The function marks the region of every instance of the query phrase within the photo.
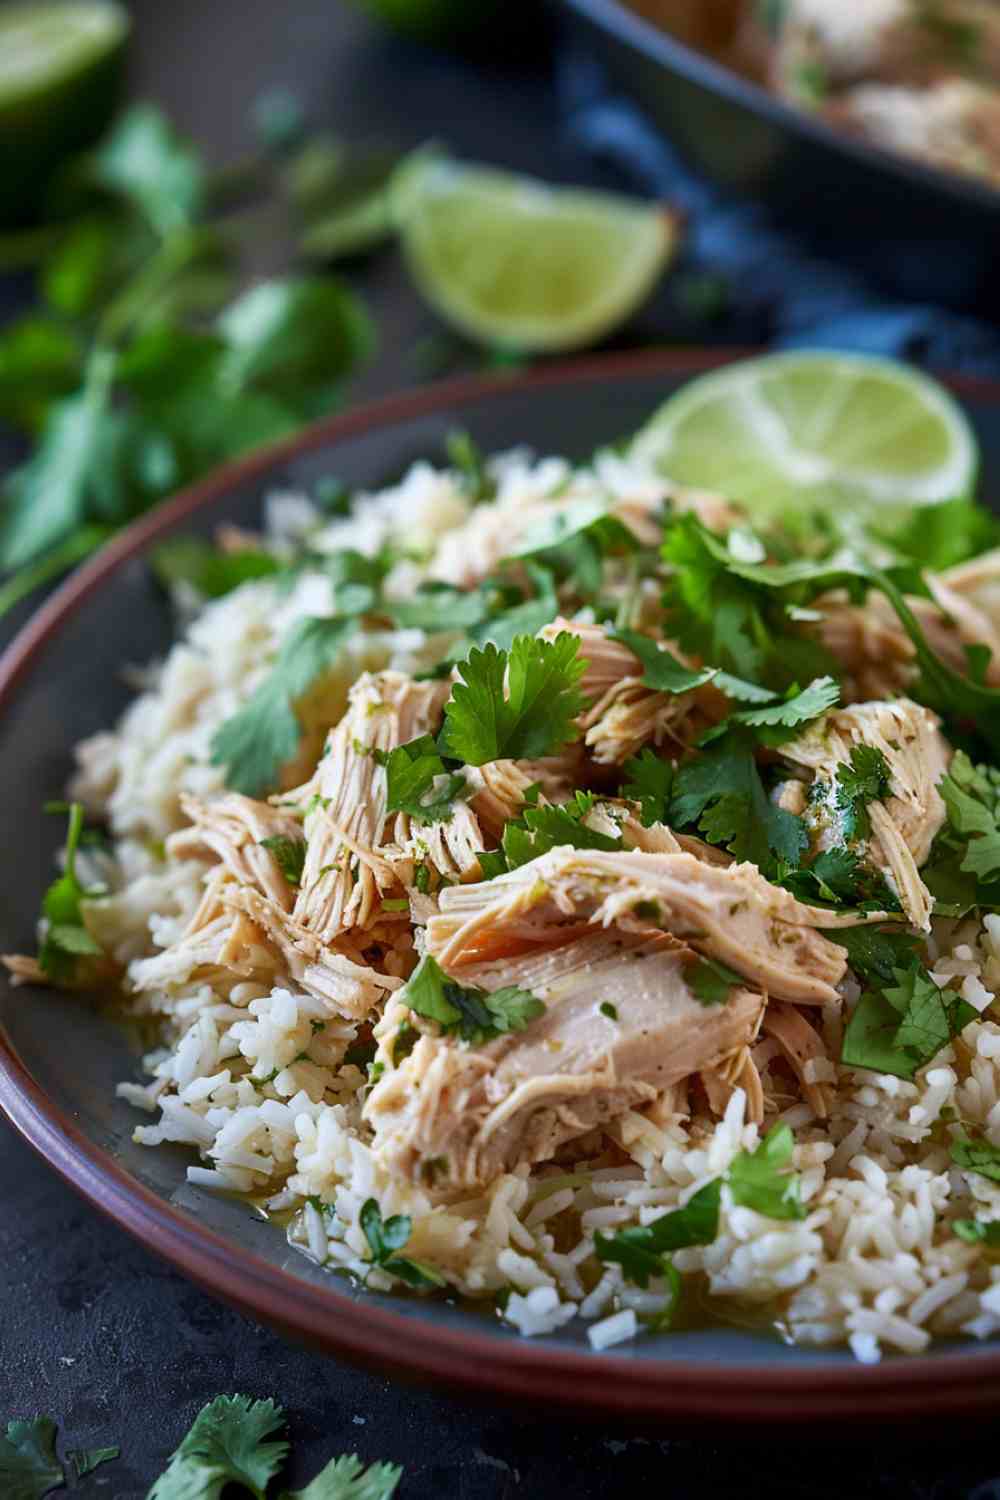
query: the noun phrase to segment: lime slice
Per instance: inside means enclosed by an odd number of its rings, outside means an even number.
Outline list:
[[[978,460],[976,439],[962,411],[948,393],[932,378],[892,361],[827,351],[779,354],[733,364],[691,382],[661,407],[634,441],[632,452],[680,484],[713,490],[741,503],[755,516],[833,505],[866,513],[877,507],[881,514],[968,496],[974,489]]]
[[[432,158],[420,172],[410,169],[403,188],[393,195],[402,205],[402,239],[410,269],[422,293],[444,319],[477,342],[528,351],[562,351],[595,342],[621,323],[645,300],[667,265],[678,236],[676,221],[661,208],[610,195],[547,186],[535,180]]]
[[[0,4],[0,220],[25,223],[37,209],[46,180],[64,155],[87,145],[99,134],[115,105],[129,21],[125,9],[109,0],[21,0],[17,3]]]

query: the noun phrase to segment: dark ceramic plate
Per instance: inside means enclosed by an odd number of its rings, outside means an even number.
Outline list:
[[[776,98],[763,88],[688,47],[615,0],[558,0],[557,9],[606,67],[615,85],[633,97],[649,117],[699,171],[725,186],[763,201],[777,218],[798,228],[822,253],[847,259],[904,295],[978,309],[998,304],[997,280],[993,270],[1000,225],[1000,193],[978,179],[944,171],[865,143]]]
[[[389,1372],[427,1377],[463,1390],[666,1421],[867,1419],[981,1409],[1000,1401],[1000,1344],[942,1347],[925,1357],[860,1368],[845,1352],[793,1350],[758,1332],[725,1328],[646,1338],[594,1356],[581,1330],[527,1342],[483,1314],[435,1301],[359,1295],[287,1246],[280,1231],[255,1218],[247,1206],[187,1186],[183,1172],[190,1154],[168,1148],[149,1150],[131,1143],[136,1114],[114,1096],[115,1081],[137,1075],[137,1057],[124,1034],[83,1000],[42,990],[15,990],[0,980],[0,1105],[29,1142],[86,1198],[209,1291],[315,1345]],[[420,456],[439,456],[446,432],[460,422],[487,451],[522,443],[584,459],[595,446],[631,432],[687,376],[721,361],[697,355],[657,354],[592,361],[521,378],[459,381],[359,410],[224,470],[132,528],[52,597],[0,661],[0,847],[6,851],[0,951],[30,949],[40,894],[48,880],[59,829],[40,812],[45,799],[60,795],[77,739],[111,723],[129,699],[120,668],[164,652],[172,638],[169,615],[142,559],[150,544],[178,530],[207,532],[222,520],[255,523],[262,495],[271,487],[309,483],[332,470],[351,485],[377,485]],[[960,387],[984,447],[985,484],[1000,489],[1000,388]]]

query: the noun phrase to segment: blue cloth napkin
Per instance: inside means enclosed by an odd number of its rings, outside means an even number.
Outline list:
[[[684,210],[688,220],[685,264],[692,270],[718,277],[727,287],[726,307],[712,331],[711,342],[767,343],[776,347],[829,346],[907,359],[918,363],[987,376],[1000,376],[1000,330],[995,325],[933,305],[893,300],[855,271],[811,254],[790,234],[778,229],[761,206],[725,194],[694,174],[631,101],[612,92],[601,66],[585,52],[571,46],[561,56],[556,71],[563,115],[570,138],[644,194],[662,198]]]

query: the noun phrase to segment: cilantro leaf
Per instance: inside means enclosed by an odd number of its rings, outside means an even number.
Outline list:
[[[868,893],[874,889],[876,879],[853,850],[842,847],[836,847],[820,852],[810,864],[782,871],[778,882],[808,905],[818,901],[838,905],[860,906],[868,897]]]
[[[307,846],[305,840],[294,840],[281,835],[274,835],[261,841],[262,846],[270,851],[289,886],[294,888],[300,885],[305,861]]]
[[[516,869],[556,847],[569,846],[580,849],[616,850],[622,847],[621,836],[613,837],[587,827],[583,821],[592,809],[596,800],[594,795],[577,791],[573,802],[565,805],[525,808],[520,819],[507,821],[502,840],[505,870]]]
[[[227,766],[226,786],[252,797],[275,785],[282,766],[296,755],[303,732],[293,706],[333,664],[358,623],[355,618],[307,617],[297,622],[280,649],[274,667],[245,705],[216,731],[211,744],[211,763]]]
[[[863,1068],[911,1080],[919,1069],[928,1064],[955,1035],[977,1015],[974,1009],[956,995],[941,990],[915,959],[907,968],[892,968],[894,983],[867,990],[862,996],[848,1022],[842,1043],[841,1062],[846,1066]]]
[[[640,542],[625,524],[609,513],[605,502],[597,498],[579,500],[552,511],[533,526],[522,541],[516,556],[523,558],[540,557],[561,576],[572,578],[577,590],[585,597],[597,594],[601,587],[604,561],[609,555],[634,553],[640,549]]]
[[[358,1218],[370,1249],[372,1263],[392,1275],[415,1287],[444,1286],[444,1278],[432,1267],[412,1259],[397,1256],[395,1252],[405,1247],[412,1231],[412,1219],[407,1215],[394,1215],[383,1221],[381,1210],[375,1198],[369,1198],[363,1205]]]
[[[456,589],[446,584],[432,583],[422,585],[409,599],[385,601],[384,606],[386,612],[400,628],[417,628],[431,632],[461,629],[467,630],[482,623],[490,614],[489,602],[486,590],[482,588],[466,591]]]
[[[738,711],[703,734],[699,743],[706,745],[730,733],[734,726],[741,725],[758,731],[754,737],[767,746],[777,746],[796,736],[801,726],[825,713],[839,699],[839,686],[831,677],[816,678],[802,691],[793,686],[779,701],[771,701],[765,706]],[[770,694],[769,698],[774,699],[776,695]]]
[[[707,1007],[728,1003],[732,988],[737,985],[742,986],[745,982],[743,977],[721,962],[700,955],[695,961],[685,966],[684,977],[688,987],[701,1005]]]
[[[48,925],[39,950],[38,960],[41,970],[57,981],[66,981],[73,975],[76,957],[101,955],[102,950],[84,925],[81,903],[89,894],[76,875],[76,856],[83,831],[84,812],[81,803],[70,804],[64,871],[48,888],[42,900],[42,913]]]
[[[991,1249],[1000,1249],[1000,1220],[989,1221],[960,1219],[953,1221],[951,1228],[957,1237],[971,1244],[982,1244]]]
[[[121,1450],[117,1445],[101,1448],[70,1450],[67,1454],[67,1460],[77,1481],[107,1462],[111,1462],[119,1458]]]
[[[366,1469],[362,1461],[355,1455],[345,1455],[333,1460],[302,1490],[283,1492],[278,1500],[391,1500],[402,1476],[402,1467],[389,1463],[377,1463]]]
[[[640,755],[625,762],[624,769],[627,779],[622,785],[621,792],[622,797],[640,804],[640,817],[645,828],[665,821],[674,777],[674,766],[646,747]]]
[[[869,803],[884,801],[891,793],[891,772],[883,752],[874,746],[853,745],[848,763],[837,766],[835,802],[843,817],[843,834],[849,840],[867,840],[872,832],[866,808]]]
[[[587,665],[579,656],[579,637],[563,631],[553,643],[522,635],[515,638],[509,653],[488,643],[481,651],[474,648],[457,669],[464,680],[455,685],[445,710],[445,724],[439,739],[444,753],[474,766],[501,759],[533,758],[553,754],[574,737],[573,721],[584,703],[577,685]]]
[[[643,1288],[648,1287],[649,1279],[666,1275],[665,1257],[675,1250],[712,1243],[717,1236],[721,1196],[722,1179],[714,1179],[697,1191],[682,1208],[668,1212],[644,1226],[631,1226],[608,1235],[598,1231],[595,1235],[595,1253],[601,1262],[620,1264],[628,1280]]]
[[[991,767],[975,767],[961,750],[954,756],[948,775],[942,779],[938,788],[946,804],[949,824],[954,833],[968,841],[961,868],[983,882],[1000,874],[1000,771]]]
[[[149,1500],[218,1500],[228,1483],[241,1485],[259,1500],[265,1500],[266,1487],[288,1453],[288,1443],[282,1439],[268,1441],[284,1424],[282,1411],[272,1400],[254,1400],[247,1396],[219,1396],[202,1408],[185,1437],[172,1456],[167,1469],[150,1490]]]
[[[0,1437],[0,1486],[6,1500],[40,1500],[52,1490],[63,1485],[66,1481],[55,1450],[56,1423],[48,1416],[40,1416],[28,1421],[12,1421],[7,1424],[6,1435]]]
[[[621,629],[610,632],[610,638],[621,642],[638,658],[643,668],[642,683],[655,691],[671,694],[680,694],[701,686],[710,681],[716,676],[716,668],[693,669],[683,666],[669,650],[649,637],[630,630]]]
[[[454,429],[446,435],[445,448],[449,461],[458,472],[469,498],[475,505],[496,498],[496,484],[489,473],[483,454],[468,432],[461,429]]]
[[[668,821],[673,828],[696,824],[710,842],[726,846],[738,859],[751,861],[766,872],[774,870],[777,860],[795,868],[809,841],[804,821],[774,804],[766,794],[750,747],[729,735],[719,745],[681,766],[675,777]]]
[[[158,580],[167,587],[183,582],[190,585],[205,598],[219,598],[248,581],[271,575],[279,571],[281,564],[272,554],[252,549],[245,549],[229,552],[220,550],[201,538],[190,536],[172,538],[160,544],[151,555],[150,564]]]
[[[165,236],[192,223],[199,211],[205,190],[204,169],[195,152],[179,140],[162,112],[150,104],[136,104],[123,113],[92,159],[92,176],[104,187],[133,201],[158,232]]]
[[[443,1033],[458,1035],[461,1040],[475,1044],[489,1041],[505,1033],[522,1030],[545,1011],[545,1005],[530,992],[514,986],[505,987],[492,993],[475,987],[463,987],[445,973],[431,955],[425,955],[399,995],[399,999],[417,1014],[438,1023]]]
[[[1000,1182],[1000,1149],[984,1138],[972,1139],[963,1137],[951,1142],[951,1159],[957,1165],[996,1182]]]
[[[789,1170],[794,1147],[794,1137],[788,1124],[779,1124],[772,1128],[754,1151],[741,1150],[729,1167],[728,1182],[734,1203],[748,1207],[772,1219],[785,1220],[798,1220],[805,1217],[805,1210],[800,1199],[800,1184],[798,1176]]]
[[[452,816],[454,803],[467,789],[466,777],[460,772],[448,772],[431,735],[425,735],[387,752],[373,751],[377,762],[385,768],[387,779],[387,812],[403,812],[422,825],[448,821]]]
[[[907,968],[917,961],[918,939],[903,928],[860,926],[855,928],[824,930],[824,936],[847,951],[849,965],[862,982],[884,986],[892,982],[897,970]]]

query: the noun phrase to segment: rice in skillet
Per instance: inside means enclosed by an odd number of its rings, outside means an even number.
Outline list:
[[[150,1116],[135,1138],[194,1147],[193,1184],[254,1195],[288,1217],[292,1244],[378,1290],[439,1284],[491,1300],[523,1335],[547,1334],[579,1316],[600,1349],[668,1320],[681,1277],[722,1316],[755,1303],[800,1344],[848,1343],[860,1361],[923,1350],[933,1335],[1000,1331],[1000,1277],[988,1252],[1000,1216],[999,917],[990,911],[988,857],[976,877],[956,872],[996,829],[994,782],[954,753],[936,715],[917,703],[912,644],[883,595],[819,591],[776,614],[751,577],[767,548],[721,499],[672,490],[644,467],[604,453],[586,470],[517,453],[459,472],[417,464],[397,487],[356,498],[351,516],[331,521],[295,494],[268,502],[268,546],[283,568],[199,606],[179,587],[189,624],[115,729],[83,743],[71,794],[111,832],[110,852],[78,851],[75,874],[95,894],[42,920],[40,960],[8,959],[16,976],[90,986],[122,982],[131,1012],[161,1021],[164,1045],[145,1060],[150,1082],[121,1082],[119,1094]],[[996,642],[995,555],[946,574],[915,607],[939,658],[962,669],[964,644]]]

